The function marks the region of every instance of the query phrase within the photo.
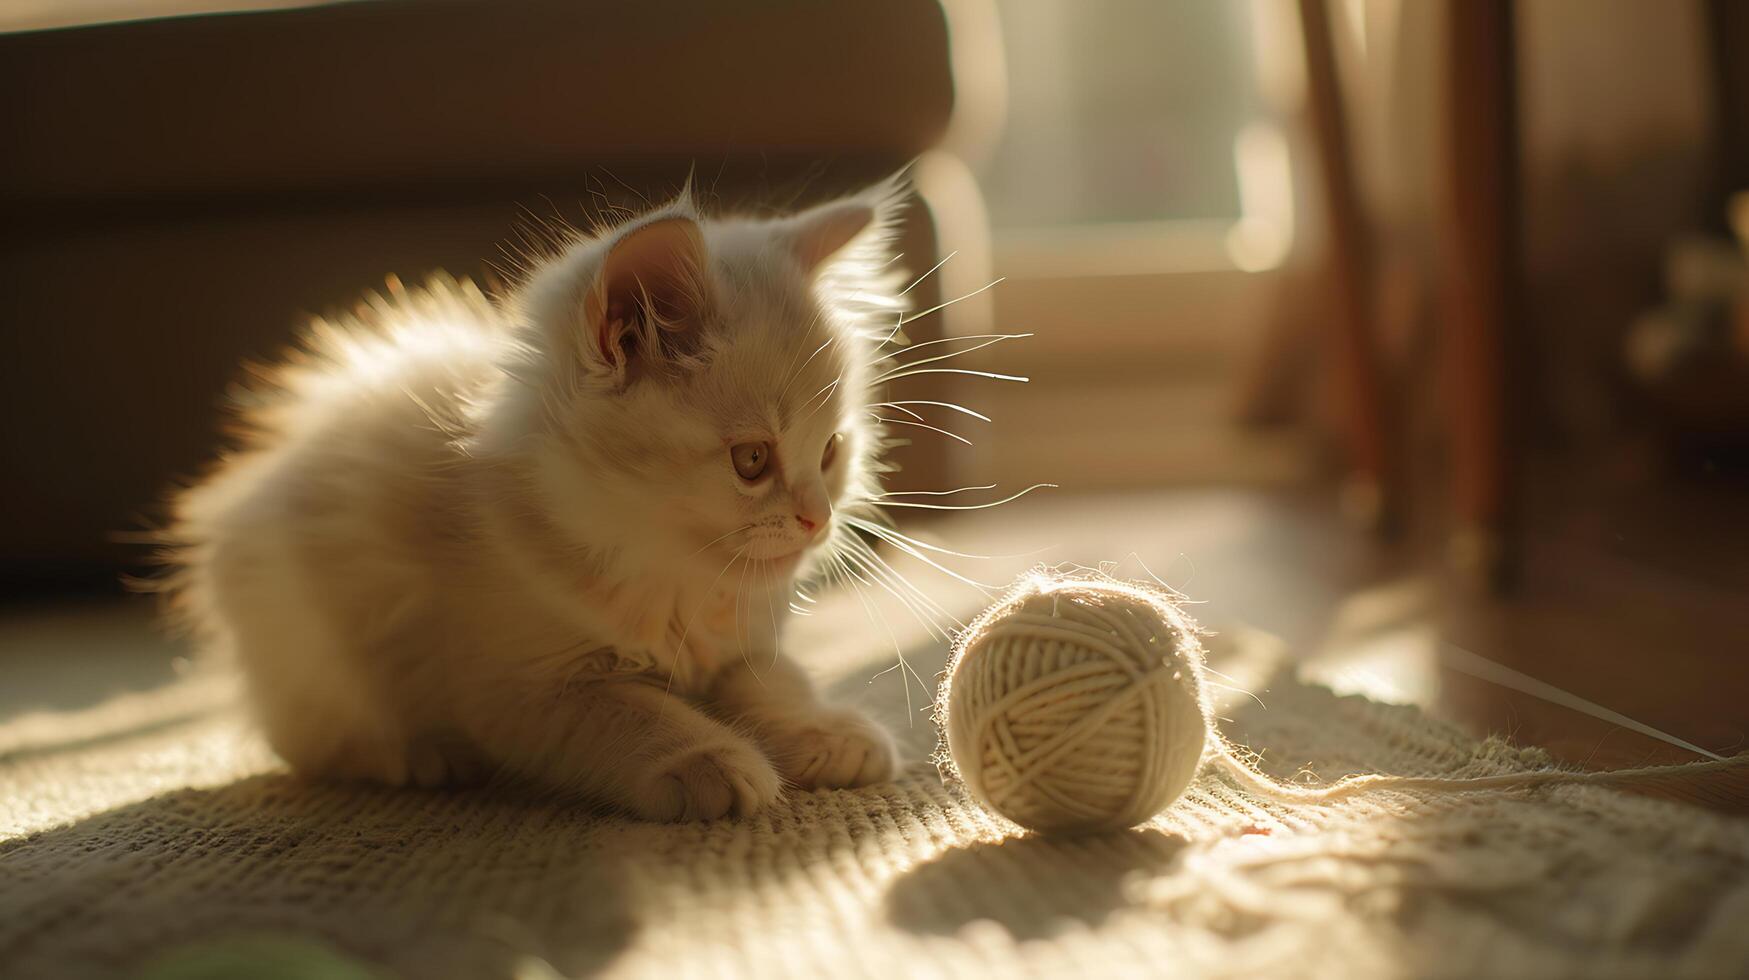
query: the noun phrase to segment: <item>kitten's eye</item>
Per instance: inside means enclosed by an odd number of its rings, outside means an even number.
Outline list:
[[[836,458],[839,445],[842,441],[842,433],[834,433],[826,444],[821,463],[822,471],[830,469]]]
[[[740,477],[749,482],[757,481],[765,472],[769,463],[770,451],[769,443],[762,442],[740,444],[732,447],[730,452],[733,465]]]

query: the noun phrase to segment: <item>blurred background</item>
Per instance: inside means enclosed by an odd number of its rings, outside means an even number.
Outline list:
[[[221,397],[242,359],[272,357],[308,317],[439,269],[500,285],[551,224],[576,224],[669,195],[690,177],[719,208],[783,209],[824,199],[910,165],[919,192],[903,245],[923,310],[912,339],[1032,333],[966,357],[964,366],[1031,378],[1026,385],[948,374],[908,380],[908,397],[968,405],[995,422],[944,412],[927,418],[973,445],[917,429],[896,489],[1059,487],[992,510],[927,516],[912,528],[969,550],[1145,569],[1203,601],[1206,619],[1273,631],[1296,670],[1344,690],[1422,705],[1475,732],[1504,732],[1578,763],[1608,765],[1693,757],[1517,690],[1527,674],[1721,753],[1743,747],[1749,714],[1749,265],[1749,66],[1749,5],[1725,0],[781,0],[729,4],[690,0],[384,0],[316,5],[232,0],[14,0],[0,9],[0,335],[4,344],[0,501],[0,715],[78,707],[168,677],[181,648],[150,630],[151,602],[121,594],[147,555],[119,535],[151,525],[166,486],[197,472],[222,435]]]

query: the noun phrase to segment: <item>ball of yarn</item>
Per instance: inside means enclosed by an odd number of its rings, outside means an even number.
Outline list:
[[[990,809],[1023,826],[1043,832],[1090,832],[1134,826],[1159,812],[1180,796],[1197,773],[1208,743],[1208,719],[1200,675],[1202,653],[1195,625],[1165,592],[1088,573],[1072,575],[1039,570],[1026,576],[1007,596],[974,621],[958,639],[941,698],[947,752],[943,767]]]

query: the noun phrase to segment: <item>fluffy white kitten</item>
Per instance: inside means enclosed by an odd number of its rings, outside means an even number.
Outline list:
[[[803,673],[774,647],[795,577],[854,542],[843,511],[874,495],[882,438],[869,419],[869,363],[900,309],[885,254],[898,199],[890,187],[781,219],[702,219],[687,198],[572,244],[502,301],[448,280],[374,299],[352,320],[318,322],[304,348],[244,396],[245,446],[175,501],[176,601],[207,643],[235,654],[268,739],[293,767],[309,773],[429,786],[507,773],[658,821],[753,813],[786,787],[857,787],[889,778],[895,762],[889,735],[865,716],[820,702]]]

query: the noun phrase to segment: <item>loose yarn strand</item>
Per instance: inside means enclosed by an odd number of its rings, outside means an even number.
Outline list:
[[[1028,574],[956,638],[954,656],[939,693],[944,745],[937,758],[944,772],[997,812],[1036,830],[1081,832],[1135,825],[1170,805],[1197,777],[1221,770],[1259,798],[1294,804],[1326,804],[1370,792],[1449,794],[1568,785],[1612,787],[1729,810],[1749,810],[1749,753],[1687,764],[1601,771],[1555,768],[1477,776],[1354,774],[1324,785],[1297,785],[1267,775],[1219,731],[1208,696],[1198,625],[1180,609],[1178,597],[1146,584],[1119,581],[1101,572],[1040,569]]]
[[[1240,758],[1231,743],[1216,733],[1211,760],[1250,790],[1279,801],[1297,803],[1326,803],[1373,791],[1454,793],[1527,788],[1551,785],[1597,785],[1646,790],[1661,795],[1671,795],[1703,803],[1744,801],[1749,785],[1732,785],[1749,782],[1749,752],[1723,759],[1672,765],[1593,771],[1551,769],[1473,777],[1410,776],[1386,774],[1354,774],[1324,786],[1300,786],[1283,783],[1258,771],[1253,765]],[[1704,781],[1726,777],[1708,793]]]

